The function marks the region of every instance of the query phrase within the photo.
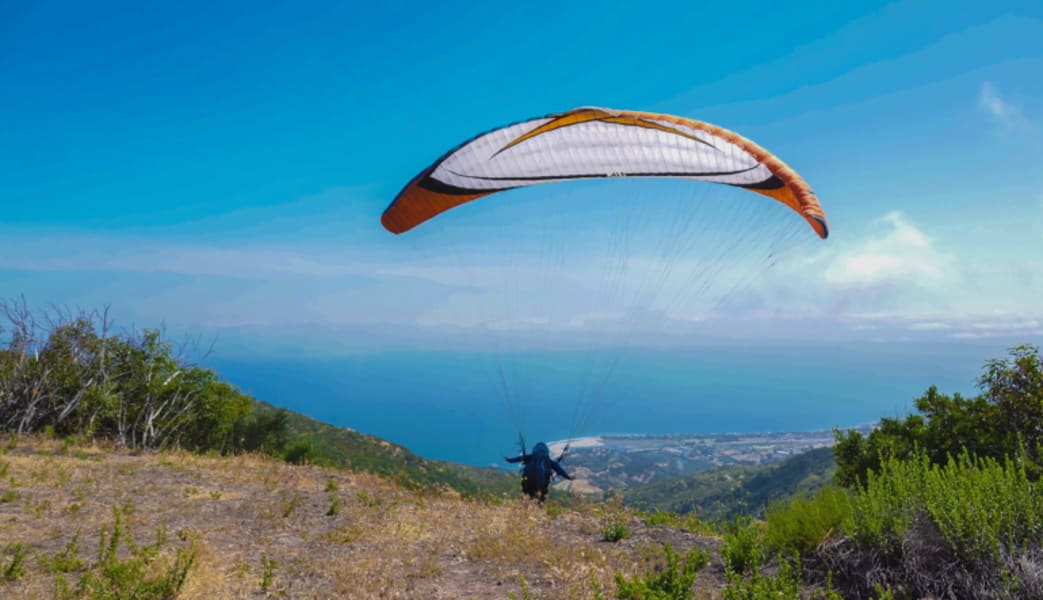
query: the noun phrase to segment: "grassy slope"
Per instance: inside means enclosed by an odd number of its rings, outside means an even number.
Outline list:
[[[331,465],[369,472],[389,477],[408,487],[423,488],[446,486],[466,495],[513,493],[517,487],[517,477],[497,470],[426,459],[403,447],[374,436],[327,424],[297,412],[288,411],[289,427],[293,440],[305,439],[310,441],[314,449]],[[263,412],[277,409],[260,401],[257,410]]]
[[[580,503],[574,507],[543,508],[521,500],[464,498],[455,493],[414,490],[369,473],[314,466],[296,466],[262,456],[208,457],[179,452],[135,453],[91,447],[65,447],[57,441],[23,437],[9,444],[0,439],[0,491],[5,492],[0,500],[0,574],[22,553],[22,565],[0,580],[0,598],[56,597],[59,577],[72,587],[92,576],[110,586],[137,580],[131,569],[102,569],[99,556],[103,538],[111,541],[116,509],[124,520],[118,558],[126,561],[135,551],[149,560],[146,572],[155,575],[169,569],[177,551],[192,553],[193,560],[178,598],[261,597],[505,598],[510,591],[524,598],[580,598],[609,597],[614,593],[613,573],[631,574],[646,570],[651,549],[666,541],[681,552],[694,546],[716,549],[720,541],[668,527],[649,527],[611,504]],[[718,597],[724,575],[715,552],[711,565],[699,573],[698,597]],[[601,540],[605,524],[622,518],[633,535],[617,544]],[[523,576],[531,596],[520,593]],[[142,553],[144,545],[154,545],[154,552]]]
[[[631,487],[625,493],[626,504],[646,510],[659,510],[682,513],[695,512],[706,519],[729,519],[740,513],[757,513],[773,500],[816,490],[831,479],[835,466],[831,448],[822,448],[794,456],[776,465],[724,467],[688,476]],[[288,411],[290,431],[294,438],[309,440],[315,449],[330,465],[368,472],[392,478],[404,486],[415,488],[447,487],[465,495],[487,495],[498,496],[514,494],[517,489],[517,475],[491,469],[425,459],[403,447],[374,436],[327,424],[300,413]],[[270,411],[276,408],[260,402],[257,410]]]
[[[645,510],[658,510],[682,513],[695,512],[703,518],[713,520],[728,520],[741,513],[756,514],[772,501],[794,495],[816,491],[825,483],[829,483],[836,468],[832,448],[819,448],[793,457],[774,465],[724,467],[690,476],[657,482],[624,491],[624,501],[629,505]]]

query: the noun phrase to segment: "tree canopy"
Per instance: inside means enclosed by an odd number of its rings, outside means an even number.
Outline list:
[[[217,374],[189,360],[193,343],[173,344],[160,329],[115,332],[106,311],[76,312],[58,309],[44,313],[32,313],[23,302],[3,302],[0,306],[0,430],[21,434],[48,430],[56,435],[108,439],[134,449],[155,449],[175,445],[192,450],[228,452],[262,449],[277,453],[284,449],[287,437],[285,416],[253,416],[255,401],[217,378]]]
[[[965,451],[973,456],[994,458],[1001,461],[1008,456],[1024,459],[1028,472],[1038,478],[1041,473],[1040,462],[1043,457],[1043,361],[1037,346],[1021,345],[1010,349],[1007,358],[988,360],[977,382],[980,394],[970,399],[959,394],[945,395],[933,385],[914,402],[918,413],[901,418],[883,418],[878,428],[866,436],[854,430],[835,431],[836,440],[835,453],[838,469],[835,479],[838,484],[846,486],[864,482],[869,471],[879,472],[882,464],[889,459],[909,460],[921,452],[935,464],[944,465],[950,456],[957,456]]]

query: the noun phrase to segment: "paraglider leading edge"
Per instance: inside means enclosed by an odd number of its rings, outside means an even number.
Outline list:
[[[829,229],[823,209],[807,182],[783,161],[749,139],[715,125],[672,115],[598,108],[580,108],[568,112],[525,121],[488,131],[458,145],[412,179],[385,210],[380,221],[387,230],[399,235],[448,210],[490,194],[524,186],[570,180],[622,177],[675,177],[733,185],[772,198],[801,215],[821,239],[828,237]],[[530,144],[526,151],[512,155],[511,149]]]

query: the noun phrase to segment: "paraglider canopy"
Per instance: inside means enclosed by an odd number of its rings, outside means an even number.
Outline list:
[[[520,187],[579,179],[623,177],[672,177],[720,183],[743,188],[779,201],[803,217],[821,238],[828,237],[828,225],[820,204],[804,179],[777,157],[751,141],[735,133],[707,123],[671,115],[588,107],[516,123],[478,135],[442,156],[407,184],[382,215],[382,225],[393,234],[403,233],[452,208],[490,194]]]

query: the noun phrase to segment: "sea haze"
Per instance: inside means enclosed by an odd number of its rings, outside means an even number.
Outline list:
[[[859,346],[752,347],[737,345],[721,348],[617,353],[618,360],[591,353],[480,354],[476,353],[393,352],[319,358],[222,356],[219,351],[206,362],[224,378],[258,399],[305,414],[325,422],[385,438],[426,457],[476,465],[498,464],[504,455],[517,451],[518,429],[524,430],[529,442],[606,433],[680,433],[798,431],[859,425],[913,410],[913,399],[934,383],[944,392],[974,393],[974,380],[985,358],[1003,356],[1004,344],[868,344]],[[500,377],[501,370],[510,396],[506,399]]]

